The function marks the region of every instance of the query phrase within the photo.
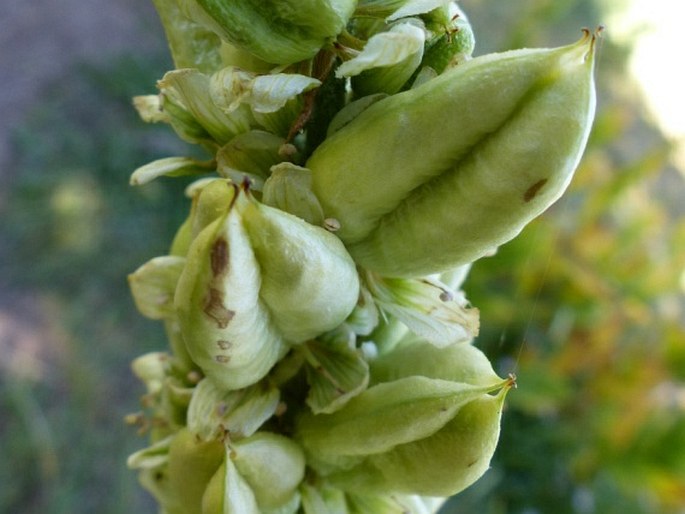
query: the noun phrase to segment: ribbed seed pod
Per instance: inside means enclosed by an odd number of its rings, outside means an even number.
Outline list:
[[[272,313],[273,321],[288,342],[298,343],[335,328],[349,315],[356,304],[359,294],[359,280],[354,263],[339,239],[324,229],[310,224],[295,216],[254,201],[245,202],[242,216],[257,259],[261,267],[262,279],[260,295]]]
[[[246,191],[222,181],[215,181],[202,190],[191,224],[201,230],[190,246],[185,267],[178,282],[174,303],[180,327],[190,356],[214,382],[230,389],[248,386],[260,380],[286,351],[286,343],[299,343],[339,326],[355,307],[359,294],[359,280],[354,263],[339,240],[323,228],[314,226],[297,217],[259,203]]]
[[[238,210],[230,208],[227,213],[207,226],[194,240],[188,252],[186,267],[180,277],[174,300],[180,326],[189,354],[211,380],[229,390],[245,387],[261,380],[286,350],[283,339],[271,321],[267,308],[259,297],[261,281],[259,267]],[[235,187],[233,194],[238,194]]]
[[[387,452],[370,456],[359,466],[332,475],[327,478],[336,486],[348,491],[386,494],[399,493],[432,496],[448,496],[458,493],[475,482],[488,468],[498,442],[503,401],[511,385],[507,385],[495,396],[485,394],[463,406],[455,416],[437,432],[426,438],[398,446]]]
[[[258,2],[247,0],[234,0],[230,2],[218,0],[180,0],[181,8],[190,18],[213,31],[226,41],[253,54],[264,61],[276,64],[289,64],[311,58],[325,45],[332,42],[345,26],[356,6],[356,0],[265,0]]]
[[[320,200],[326,216],[338,219],[342,227],[337,233],[358,263],[385,276],[409,277],[441,272],[475,260],[516,236],[526,224],[552,204],[566,189],[587,141],[595,106],[593,67],[594,36],[587,33],[578,43],[556,49],[520,50],[479,57],[462,64],[412,90],[376,102],[324,142],[305,164],[313,173],[313,190]]]

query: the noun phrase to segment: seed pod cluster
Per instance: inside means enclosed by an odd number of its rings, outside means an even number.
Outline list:
[[[587,32],[578,43],[554,49],[526,49],[471,58],[475,33],[459,6],[452,0],[270,0],[266,2],[206,0],[155,0],[176,67],[158,81],[159,94],[136,97],[135,105],[144,121],[168,123],[181,139],[201,147],[207,157],[169,157],[144,165],[133,173],[131,184],[141,186],[160,177],[194,176],[186,190],[190,211],[164,255],[152,258],[128,276],[134,302],[143,315],[164,323],[170,350],[146,354],[133,361],[133,373],[145,384],[144,411],[126,418],[149,436],[150,445],[130,456],[128,463],[166,514],[433,514],[445,498],[468,487],[487,471],[497,444],[504,401],[515,380],[498,376],[485,355],[473,344],[479,329],[479,313],[459,289],[473,262],[507,241],[563,194],[581,155],[593,120],[594,98],[592,71],[595,36]]]

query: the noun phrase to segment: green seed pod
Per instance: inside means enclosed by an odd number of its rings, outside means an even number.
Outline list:
[[[521,50],[475,58],[413,89],[376,102],[320,145],[305,165],[313,172],[313,191],[320,199],[325,215],[339,220],[342,226],[337,233],[358,263],[385,276],[412,277],[441,272],[475,260],[517,235],[527,223],[551,205],[566,189],[586,144],[594,112],[593,57],[594,37],[588,33],[577,43],[556,49]]]
[[[169,450],[168,472],[169,489],[178,504],[183,508],[185,513],[196,513],[201,511],[202,498],[210,480],[222,464],[225,452],[223,443],[217,440],[207,442],[198,440],[194,433],[185,428],[177,433],[172,440]]]
[[[438,498],[432,498],[428,500],[416,495],[361,495],[350,492],[346,494],[346,499],[350,510],[350,514],[435,514],[444,501]]]
[[[418,376],[411,376],[394,381],[375,385],[353,398],[341,409],[331,414],[316,415],[305,413],[299,420],[295,435],[296,440],[300,441],[307,454],[309,464],[322,473],[360,463],[368,455],[386,452],[397,446],[426,438],[440,429],[465,405],[486,393],[501,388],[504,382],[500,379],[486,386],[477,386],[466,383],[452,382]]]
[[[222,65],[219,53],[220,41],[218,36],[200,25],[189,20],[180,10],[177,0],[152,0],[161,19],[174,63],[175,68],[195,68],[204,73],[214,71]]]
[[[511,385],[507,385],[495,396],[485,394],[463,406],[451,420],[437,432],[426,438],[398,446],[387,452],[370,456],[359,466],[327,477],[332,484],[345,490],[361,493],[389,494],[393,493],[416,494],[431,496],[448,496],[458,493],[472,484],[487,471],[498,441],[502,408],[505,397]]]
[[[269,308],[274,322],[287,341],[294,343],[302,342],[319,334],[333,329],[343,322],[356,305],[359,294],[359,280],[354,263],[337,237],[320,227],[314,226],[295,216],[252,200],[244,199],[243,218],[256,257],[261,267],[261,297]]]
[[[202,500],[202,514],[252,514],[294,512],[298,507],[297,490],[304,476],[305,464],[304,456],[300,447],[285,436],[262,432],[237,442],[225,442],[225,459],[206,487]],[[199,512],[197,509],[189,512]]]
[[[371,383],[387,382],[410,376],[419,375],[431,378],[480,385],[488,385],[502,380],[494,371],[491,364],[485,355],[477,348],[469,344],[455,344],[444,348],[440,348],[412,334],[404,338],[393,351],[383,354],[371,362]]]
[[[261,2],[245,0],[236,0],[229,2],[218,0],[180,0],[181,9],[193,20],[213,31],[226,41],[253,54],[264,61],[276,64],[289,64],[311,58],[325,45],[331,43],[344,28],[355,8],[356,0],[272,0]]]
[[[250,437],[230,444],[232,452],[231,456],[239,473],[249,485],[253,492],[260,509],[274,509],[288,503],[296,491],[304,477],[305,465],[305,459],[302,449],[290,439],[281,435],[265,432],[259,432]]]
[[[230,450],[227,446],[225,461],[210,480],[202,499],[202,514],[262,514],[258,506],[253,492],[246,480],[241,476],[230,456]]]
[[[321,484],[317,487],[304,482],[300,488],[302,503],[304,514],[349,514],[345,494],[340,490],[329,486],[325,484]]]
[[[188,252],[187,263],[179,280],[174,302],[180,327],[189,353],[208,378],[226,389],[238,389],[255,383],[264,377],[286,350],[281,336],[271,322],[267,308],[259,297],[261,280],[259,266],[237,209],[230,209],[225,215],[210,224],[195,238]]]
[[[213,381],[229,389],[244,387],[260,380],[285,352],[284,343],[300,343],[341,324],[356,305],[359,293],[359,281],[354,263],[339,240],[325,229],[311,225],[297,217],[259,203],[247,192],[221,182],[213,182],[200,195],[193,222],[202,226],[222,208],[228,211],[203,229],[194,240],[188,252],[187,263],[178,282],[174,303],[182,333],[191,357]]]

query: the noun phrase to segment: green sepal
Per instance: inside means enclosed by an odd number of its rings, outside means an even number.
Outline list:
[[[169,436],[143,449],[136,451],[127,458],[127,465],[129,469],[155,469],[168,464],[168,456],[169,450],[173,437]]]
[[[185,157],[169,157],[153,161],[136,169],[130,177],[130,184],[134,186],[144,185],[162,176],[172,177],[198,175],[205,174],[215,170],[216,166],[214,160],[204,161],[200,161],[196,159]]]
[[[229,443],[231,450],[231,457],[239,473],[251,488],[260,509],[275,509],[288,503],[292,498],[304,477],[305,467],[305,459],[302,449],[290,439],[282,435],[266,432],[259,432],[250,437]]]
[[[185,257],[169,256],[162,256],[154,258],[141,266],[135,271],[128,275],[128,281],[136,307],[146,317],[157,320],[174,318],[175,314],[173,300],[177,283],[186,262]]]
[[[227,434],[233,441],[253,435],[261,426],[265,422],[274,415],[278,406],[280,395],[279,390],[264,381],[240,390],[226,391],[217,387],[212,381],[206,379],[199,382],[194,390],[187,414],[187,425],[189,430],[202,441],[212,441]]]
[[[271,133],[259,130],[251,130],[234,138],[227,144],[220,149],[217,155],[217,170],[220,175],[230,179],[237,184],[241,184],[245,179],[250,180],[250,189],[263,190],[264,180],[268,178],[271,167],[284,160],[282,149],[285,144],[285,139]]]
[[[157,84],[165,98],[163,106],[167,111],[167,103],[171,102],[179,111],[184,111],[182,121],[188,124],[201,127],[217,145],[225,144],[238,134],[248,131],[254,122],[249,107],[241,105],[227,114],[213,101],[210,86],[210,77],[194,69],[182,69],[167,72]],[[192,142],[202,142],[203,137],[198,138],[192,131],[188,134],[183,130],[183,126],[174,125],[175,119],[174,112],[170,112],[172,123],[181,137]]]
[[[310,485],[305,482],[300,489],[304,514],[349,514],[344,493],[341,490],[324,485],[317,487]]]
[[[341,409],[351,399],[366,389],[369,379],[369,368],[360,351],[354,347],[354,339],[349,340],[341,330],[321,336],[315,340],[307,342],[302,350],[305,354],[307,361],[305,369],[310,388],[306,401],[314,414],[329,414]]]
[[[291,163],[282,163],[271,167],[271,174],[264,184],[262,202],[267,205],[296,216],[313,225],[320,226],[324,224],[323,210],[318,200],[311,190],[311,171]]]
[[[381,318],[379,310],[372,295],[367,288],[362,285],[360,288],[360,293],[359,298],[355,307],[351,313],[345,321],[345,325],[357,335],[366,336],[370,335],[379,325]]]
[[[190,17],[215,32],[223,39],[253,54],[263,61],[276,64],[290,64],[312,58],[325,45],[333,41],[338,34],[342,31],[353,12],[357,0],[284,0],[256,3],[246,0],[236,0],[232,2],[222,2],[218,0],[180,0],[185,11]]]

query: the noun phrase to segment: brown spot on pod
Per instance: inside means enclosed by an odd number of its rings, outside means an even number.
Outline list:
[[[229,323],[235,315],[234,311],[225,308],[223,304],[223,294],[220,290],[210,287],[208,296],[207,296],[203,310],[207,316],[215,320],[219,328],[226,328]]]
[[[222,238],[218,238],[212,247],[210,257],[212,273],[215,277],[223,273],[228,266],[228,244],[226,240]]]
[[[529,187],[524,194],[523,198],[526,203],[531,201],[537,194],[543,186],[547,183],[548,179],[541,179]]]
[[[221,364],[227,364],[230,360],[230,356],[224,355],[216,355],[215,357],[215,361]]]
[[[224,340],[218,340],[217,343],[218,347],[223,350],[227,350],[231,348],[232,347],[232,343],[230,341]]]

